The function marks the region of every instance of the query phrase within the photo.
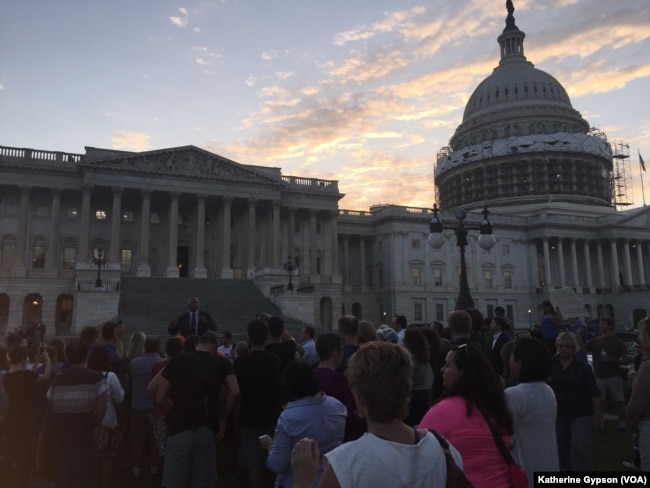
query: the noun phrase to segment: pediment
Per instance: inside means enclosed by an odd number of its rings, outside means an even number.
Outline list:
[[[224,181],[254,183],[259,182],[267,185],[271,183],[282,184],[280,180],[236,162],[193,146],[184,147],[130,154],[122,157],[103,159],[99,161],[84,161],[80,166],[91,167],[97,170],[118,171],[122,173],[149,173],[158,176],[166,176],[207,179]]]

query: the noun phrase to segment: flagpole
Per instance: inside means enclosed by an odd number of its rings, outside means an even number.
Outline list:
[[[645,207],[646,205],[644,189],[643,176],[643,172],[646,172],[644,160],[640,154],[640,150],[638,150],[639,164],[639,168],[641,180],[641,184],[643,201],[643,206]]]

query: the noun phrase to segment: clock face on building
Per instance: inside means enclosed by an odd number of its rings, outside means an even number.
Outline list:
[[[458,210],[456,210],[455,215],[456,218],[461,221],[465,219],[467,214],[466,213],[464,210],[460,209]]]

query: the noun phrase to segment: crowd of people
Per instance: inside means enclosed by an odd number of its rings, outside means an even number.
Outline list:
[[[593,432],[603,429],[603,400],[609,396],[620,409],[619,431],[631,431],[640,453],[637,468],[650,471],[650,360],[650,318],[638,323],[642,350],[638,359],[629,404],[625,407],[621,369],[628,361],[626,346],[613,334],[614,321],[602,316],[599,335],[589,340],[579,321],[569,320],[569,327],[550,303],[544,305],[541,329],[515,338],[512,322],[500,307],[487,319],[477,309],[452,311],[446,325],[408,327],[405,316],[396,315],[390,324],[379,325],[347,315],[339,318],[336,331],[317,332],[312,326],[303,327],[297,340],[285,327],[282,317],[261,315],[246,324],[246,340],[236,342],[228,331],[216,332],[217,325],[209,315],[199,311],[199,300],[190,296],[187,312],[169,323],[167,339],[135,332],[127,335],[120,319],[82,329],[78,338],[44,340],[44,330],[37,343],[14,340],[0,351],[0,471],[3,475],[2,486],[24,488],[36,474],[61,487],[118,487],[117,474],[126,472],[134,480],[148,479],[167,488],[216,487],[219,464],[233,465],[240,487],[443,486],[448,476],[459,476],[473,486],[512,487],[510,464],[513,457],[532,485],[535,471],[593,471],[591,446]],[[586,362],[590,352],[594,367]]]

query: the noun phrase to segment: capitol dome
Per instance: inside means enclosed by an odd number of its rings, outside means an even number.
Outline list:
[[[553,76],[535,67],[524,55],[524,33],[515,26],[513,2],[507,1],[508,12],[505,29],[498,38],[501,54],[500,63],[490,75],[477,86],[466,105],[462,121],[447,146],[439,153],[435,173],[440,205],[447,208],[481,206],[487,203],[493,206],[554,200],[560,200],[601,205],[611,205],[611,178],[612,162],[611,149],[605,138],[590,132],[589,124],[573,106],[565,89]]]

